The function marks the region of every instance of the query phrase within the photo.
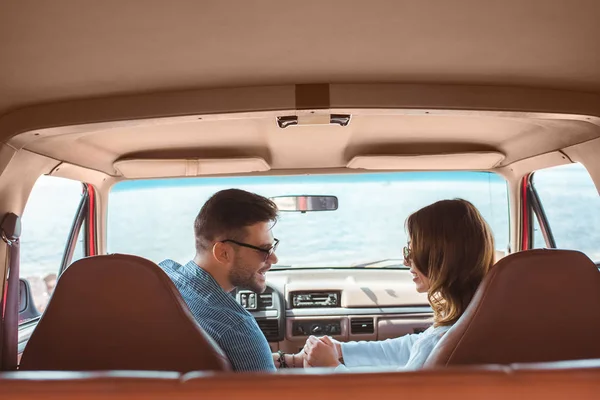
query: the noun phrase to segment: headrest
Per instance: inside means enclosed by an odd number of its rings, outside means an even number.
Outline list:
[[[495,265],[484,279],[464,314],[439,342],[426,362],[425,367],[448,365],[496,363],[502,364],[600,358],[600,273],[594,263],[582,253],[576,251],[543,249],[519,252],[503,258]]]
[[[224,353],[197,324],[175,286],[160,267],[148,260],[135,256],[117,254],[85,258],[74,262],[60,277],[46,310],[30,339],[22,356],[20,368],[26,370],[163,370],[183,372],[198,370],[220,371],[229,369],[230,365]]]

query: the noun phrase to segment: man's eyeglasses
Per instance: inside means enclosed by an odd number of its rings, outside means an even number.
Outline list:
[[[279,242],[279,240],[275,238],[274,243],[271,247],[267,248],[263,248],[252,245],[246,243],[240,242],[233,240],[227,239],[220,242],[223,243],[229,242],[235,244],[239,246],[248,248],[264,253],[265,255],[264,261],[267,261],[273,254],[276,250],[278,246]]]

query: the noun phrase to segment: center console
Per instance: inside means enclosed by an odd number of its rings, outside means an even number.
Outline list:
[[[309,335],[321,336],[326,335],[343,340],[347,336],[348,326],[348,320],[339,316],[296,316],[287,319],[287,339],[292,340],[301,341],[306,339]],[[317,291],[293,291],[289,293],[288,303],[291,309],[335,309],[341,307],[341,291],[337,290],[319,290]]]
[[[342,334],[342,323],[341,319],[329,319],[325,320],[293,320],[291,325],[292,327],[291,332],[292,336],[305,336],[314,335],[316,336],[327,335],[333,336]]]

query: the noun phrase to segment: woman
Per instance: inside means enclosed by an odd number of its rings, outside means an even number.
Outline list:
[[[434,314],[434,324],[423,333],[406,335],[398,338],[382,341],[341,343],[328,337],[317,338],[313,336],[309,337],[303,351],[304,365],[308,367],[335,367],[342,370],[347,367],[394,366],[404,369],[421,368],[434,347],[446,331],[458,320],[465,310],[482,280],[493,264],[495,254],[493,237],[490,228],[478,211],[470,202],[461,199],[440,201],[421,209],[408,217],[406,224],[409,240],[408,246],[404,248],[404,264],[409,267],[418,292],[426,293]]]

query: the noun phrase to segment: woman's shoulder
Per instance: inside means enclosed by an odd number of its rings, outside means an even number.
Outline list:
[[[453,325],[443,326],[435,326],[433,325],[431,326],[421,333],[421,337],[425,338],[426,337],[435,337],[439,338],[445,334],[452,326]]]
[[[428,349],[433,348],[437,343],[443,336],[452,326],[432,326],[427,329],[418,335],[413,345],[415,350],[427,348]]]
[[[422,367],[425,361],[429,356],[433,349],[445,333],[451,326],[432,326],[420,333],[411,350],[411,356],[407,363],[402,370],[409,370],[418,369]]]

